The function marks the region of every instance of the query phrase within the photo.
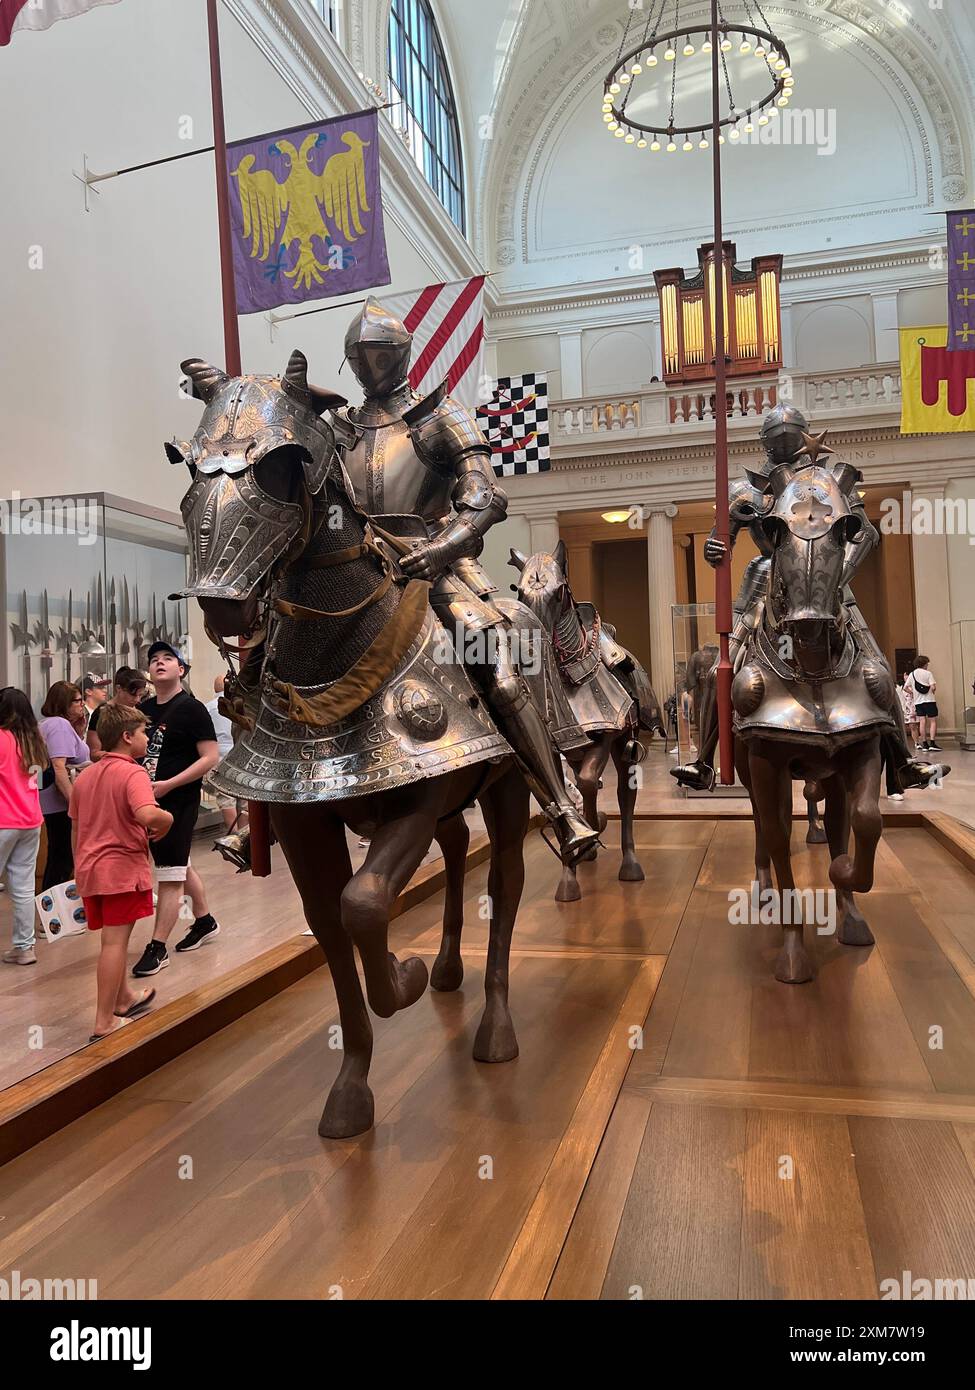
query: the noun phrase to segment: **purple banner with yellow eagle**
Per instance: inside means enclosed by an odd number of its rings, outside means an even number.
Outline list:
[[[390,284],[382,211],[377,110],[368,110],[227,145],[236,294],[239,313],[250,313]]]

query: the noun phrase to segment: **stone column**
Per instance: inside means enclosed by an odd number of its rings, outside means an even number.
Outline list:
[[[651,678],[657,698],[662,702],[674,691],[674,660],[672,606],[676,601],[676,584],[672,522],[679,509],[673,503],[656,503],[643,505],[643,515],[647,524],[649,617],[651,658]]]
[[[948,545],[943,525],[940,534],[920,534],[921,519],[913,519],[911,536],[917,642],[918,652],[928,656],[937,682],[936,699],[940,707],[939,732],[956,727],[951,630],[950,625]],[[944,484],[926,484],[911,491],[912,502],[923,499],[931,504],[924,512],[936,525],[943,516]]]
[[[553,515],[546,517],[529,517],[531,545],[531,554],[542,552],[549,554],[553,554],[558,543],[560,536],[557,517]]]

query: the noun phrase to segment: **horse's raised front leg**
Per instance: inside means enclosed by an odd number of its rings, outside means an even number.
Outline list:
[[[583,798],[583,812],[588,823],[600,833],[605,827],[608,818],[598,811],[598,794],[602,784],[601,780],[609,759],[613,736],[608,732],[603,734],[584,751],[577,777],[577,784]],[[597,850],[595,845],[581,857],[580,862],[597,859]]]
[[[791,864],[791,775],[787,765],[766,754],[752,742],[749,746],[749,771],[753,800],[761,820],[762,834],[774,867],[783,927],[783,944],[775,965],[775,978],[786,983],[802,983],[814,978],[814,969],[803,944],[803,923],[795,920],[799,910]]]
[[[567,864],[563,862],[560,879],[555,894],[555,902],[572,902],[580,900],[582,895],[577,877],[575,863]],[[582,753],[578,757],[572,756],[567,759],[573,776],[578,784]]]
[[[807,806],[807,825],[806,844],[819,844],[827,842],[827,835],[818,811],[818,802],[824,795],[824,790],[818,781],[806,780],[803,793]]]
[[[617,774],[617,796],[621,821],[621,839],[622,861],[618,876],[620,881],[633,882],[644,881],[645,875],[635,853],[634,828],[634,814],[638,791],[636,770],[639,764],[628,758],[625,751],[629,740],[628,735],[622,734],[613,739],[612,754]]]
[[[837,889],[860,893],[869,891],[873,884],[875,854],[882,830],[882,815],[879,808],[881,773],[880,740],[878,735],[845,749],[840,762],[839,771],[846,785],[851,825],[854,838],[854,859],[844,852],[832,860],[830,878]]]
[[[508,1062],[518,1056],[518,1045],[508,1003],[510,941],[524,885],[524,841],[530,816],[528,789],[518,768],[513,765],[501,778],[487,787],[480,800],[491,843],[491,857],[488,884],[490,915],[490,937],[485,973],[485,1010],[476,1034],[473,1050],[475,1060],[486,1062]]]
[[[427,967],[419,957],[411,956],[401,962],[388,949],[389,913],[399,893],[405,888],[432,844],[445,795],[442,777],[383,794],[380,821],[371,838],[365,862],[347,883],[341,896],[342,923],[360,953],[369,1005],[380,1017],[387,1017],[415,1002],[425,990],[428,977]]]
[[[849,842],[849,813],[846,783],[841,773],[827,779],[824,784],[826,800],[826,830],[832,861],[848,854]],[[844,888],[837,888],[836,892],[839,915],[837,938],[843,945],[865,946],[873,944],[874,938],[866,921],[857,907],[852,894]]]
[[[325,954],[335,988],[340,1014],[342,1063],[325,1105],[317,1132],[327,1138],[348,1138],[371,1129],[374,1121],[374,1103],[368,1080],[374,1038],[357,971],[352,943],[342,924],[338,894],[352,876],[344,823],[325,806],[274,805],[271,811],[272,824],[300,893],[306,919]],[[327,866],[332,892],[322,892],[322,865]]]
[[[470,841],[470,832],[464,815],[460,813],[438,824],[435,838],[443,853],[445,877],[445,897],[441,946],[431,972],[430,983],[438,991],[452,991],[460,988],[464,972],[460,949],[463,924],[466,859]]]

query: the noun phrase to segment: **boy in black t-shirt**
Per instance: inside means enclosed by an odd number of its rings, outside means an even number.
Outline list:
[[[185,938],[176,945],[177,952],[194,950],[219,932],[219,926],[208,910],[204,885],[190,863],[190,846],[200,804],[203,777],[219,762],[219,751],[213,724],[206,707],[180,686],[189,666],[170,644],[158,640],[149,648],[148,662],[156,694],[140,706],[147,719],[148,748],[143,764],[153,785],[158,804],[173,815],[173,825],[166,835],[149,846],[156,869],[158,900],[153,936],[132,973],[139,977],[151,975],[170,964],[166,943],[177,921],[184,890],[193,902],[194,922]]]

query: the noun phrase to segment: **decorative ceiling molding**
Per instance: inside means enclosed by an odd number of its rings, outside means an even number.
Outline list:
[[[482,184],[490,184],[494,194],[494,263],[503,268],[515,265],[520,255],[529,264],[528,216],[537,167],[552,131],[558,126],[584,85],[591,85],[607,65],[610,47],[618,42],[622,26],[614,20],[583,39],[571,53],[557,40],[547,54],[532,53],[534,70],[512,106],[505,109],[504,127],[509,139],[498,136],[493,151],[493,177],[484,170]],[[808,0],[803,12],[782,5],[766,8],[795,23],[841,37],[845,46],[856,45],[899,91],[906,118],[910,118],[924,165],[927,205],[934,201],[934,164],[926,121],[900,73],[887,61],[886,48],[908,72],[925,102],[940,160],[941,195],[948,202],[960,202],[966,191],[964,148],[959,122],[941,72],[946,60],[937,43],[915,23],[900,29],[886,13],[857,0]],[[560,252],[558,259],[582,259],[606,253],[602,251]],[[876,215],[877,211],[843,214],[845,221]],[[775,230],[795,224],[795,219],[753,230]],[[480,207],[489,207],[487,190],[480,198]],[[557,57],[560,70],[552,72],[551,64]]]

